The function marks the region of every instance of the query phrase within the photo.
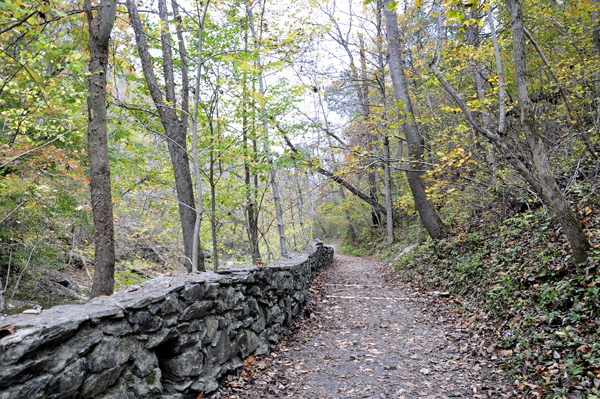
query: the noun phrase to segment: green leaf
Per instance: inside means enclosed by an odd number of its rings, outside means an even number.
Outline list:
[[[391,10],[390,11],[396,8],[397,4],[397,2],[393,1],[395,2],[389,2],[387,6],[387,10]]]

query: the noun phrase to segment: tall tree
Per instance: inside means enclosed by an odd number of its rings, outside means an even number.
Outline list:
[[[529,94],[526,59],[525,35],[522,6],[519,0],[506,0],[505,3],[510,13],[511,19],[511,28],[513,39],[513,57],[516,89],[519,102],[521,125],[525,134],[526,140],[532,154],[541,195],[552,207],[570,243],[575,264],[587,261],[590,244],[580,222],[577,218],[556,182],[549,160],[541,132],[536,120],[535,110]]]
[[[388,44],[388,63],[393,85],[396,102],[401,105],[405,115],[405,120],[403,124],[403,130],[407,143],[410,168],[406,173],[409,184],[421,221],[432,238],[441,240],[446,234],[446,228],[437,212],[427,197],[422,176],[422,169],[423,153],[422,142],[415,119],[414,113],[404,69],[404,62],[402,56],[402,44],[399,34],[397,16],[390,4],[391,0],[386,0],[383,4]]]
[[[277,170],[272,161],[272,155],[269,146],[269,125],[267,111],[264,103],[261,108],[261,118],[263,126],[264,142],[264,149],[267,154],[268,160],[272,167],[271,176],[270,180],[277,221],[280,244],[281,256],[287,256],[285,229],[283,217],[283,209],[281,203],[279,185],[277,178]],[[246,11],[250,29],[257,50],[260,50],[260,41],[254,25],[252,7],[246,4]],[[260,54],[256,54],[256,61],[259,71],[258,76],[259,88],[262,96],[266,96],[266,83],[265,85],[262,69],[262,64]]]
[[[116,0],[102,0],[95,16],[92,9],[91,0],[85,0],[84,4],[87,17],[89,32],[88,48],[90,53],[88,83],[89,94],[87,103],[88,113],[88,154],[90,166],[90,184],[92,208],[94,224],[95,258],[95,265],[91,297],[102,295],[112,295],[114,288],[114,272],[115,258],[113,212],[107,138],[106,103],[107,71],[109,56],[109,39],[115,21],[117,4]]]
[[[189,154],[187,150],[187,128],[189,109],[182,109],[180,117],[177,115],[172,50],[167,15],[166,0],[158,0],[161,23],[161,43],[165,84],[165,95],[162,93],[156,78],[144,29],[134,0],[127,0],[128,13],[134,30],[138,52],[140,57],[146,82],[168,140],[167,143],[172,163],[175,180],[186,261],[185,262],[188,271],[192,271],[194,252],[194,241],[196,218],[197,218],[194,197],[194,193],[189,164]],[[198,270],[205,271],[203,252],[198,249],[197,256]],[[182,104],[187,107],[189,94],[186,89],[181,92]],[[187,80],[187,72],[181,76],[183,81],[182,87],[189,87]],[[180,51],[180,56],[185,59],[185,53]],[[180,48],[184,46],[183,41],[179,41]]]

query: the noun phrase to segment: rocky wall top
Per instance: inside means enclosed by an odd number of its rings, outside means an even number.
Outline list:
[[[282,332],[300,312],[308,290],[309,281],[319,269],[332,263],[334,249],[316,244],[310,251],[258,267],[251,266],[212,273],[202,273],[180,276],[161,276],[145,282],[143,286],[125,293],[91,299],[86,305],[64,305],[41,311],[40,315],[13,315],[0,320],[0,325],[13,324],[16,333],[0,339],[0,399],[32,398],[185,398],[216,389],[218,378],[228,371],[243,364],[243,359],[250,355],[267,353],[270,343],[277,342]]]

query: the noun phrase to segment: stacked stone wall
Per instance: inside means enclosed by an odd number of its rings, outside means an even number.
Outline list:
[[[173,277],[163,276],[147,281],[136,291],[93,299],[84,305],[64,305],[45,310],[39,315],[20,315],[5,317],[0,324],[13,324],[17,332],[0,339],[0,399],[71,398],[99,398],[112,399],[135,398],[195,398],[199,393],[214,391],[218,386],[218,379],[229,371],[242,365],[246,356],[267,354],[270,344],[278,341],[282,333],[301,312],[311,280],[318,270],[333,264],[333,249],[318,243],[309,252],[277,261],[267,266],[238,268],[217,272]]]

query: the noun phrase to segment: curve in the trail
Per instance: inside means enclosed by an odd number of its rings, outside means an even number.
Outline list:
[[[282,344],[270,355],[249,363],[239,380],[233,379],[213,398],[282,398],[287,397],[313,399],[320,398],[469,398],[500,397],[491,389],[488,380],[490,369],[485,361],[471,356],[461,348],[465,333],[432,319],[434,314],[428,310],[432,300],[419,295],[408,286],[389,287],[381,276],[385,266],[377,260],[336,254],[333,267],[323,272],[311,289],[310,305],[314,309],[308,319],[304,319],[289,341]]]

